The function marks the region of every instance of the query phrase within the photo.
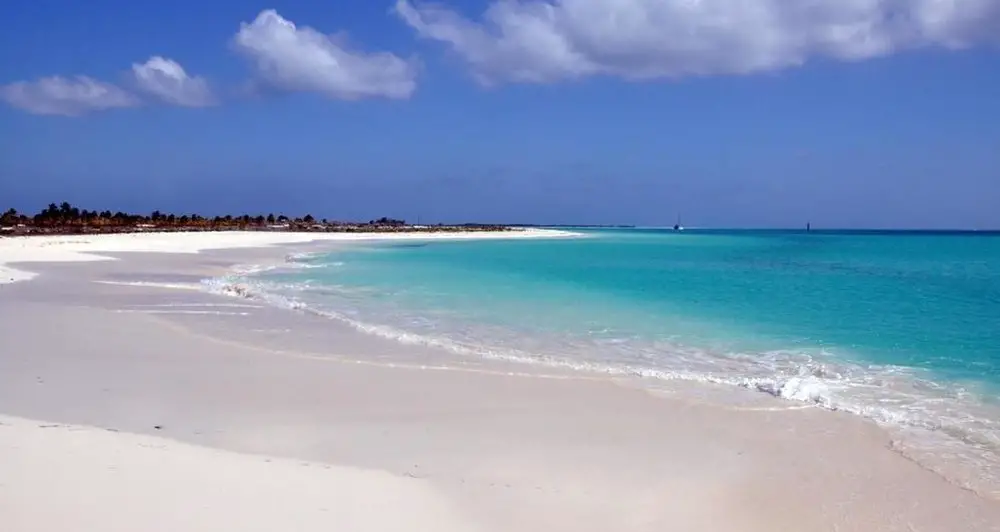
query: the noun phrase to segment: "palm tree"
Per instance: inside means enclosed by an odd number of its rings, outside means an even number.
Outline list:
[[[13,208],[0,212],[0,224],[7,225],[33,222],[35,226],[70,232],[89,232],[107,230],[117,231],[134,229],[137,224],[151,224],[155,227],[166,229],[227,229],[257,227],[262,229],[265,224],[282,224],[286,227],[290,226],[295,230],[307,230],[318,222],[312,214],[291,218],[284,214],[273,214],[252,216],[248,214],[239,215],[225,214],[207,218],[198,214],[178,215],[155,210],[149,216],[123,212],[81,210],[68,202],[58,204],[52,203],[31,218],[19,213]],[[404,220],[382,216],[367,223],[376,230],[395,230],[407,224]],[[358,230],[360,225],[331,221],[324,218],[321,225],[340,227],[344,230]],[[480,230],[505,230],[502,226],[477,225],[473,227]]]

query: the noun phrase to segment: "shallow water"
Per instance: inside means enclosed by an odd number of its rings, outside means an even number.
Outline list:
[[[287,267],[224,279],[220,287],[242,282],[255,294],[276,303],[315,310],[369,332],[408,342],[440,346],[465,355],[661,379],[680,379],[737,385],[788,399],[860,414],[921,439],[921,453],[936,447],[980,466],[1000,463],[1000,235],[973,233],[933,233],[599,230],[577,239],[383,243],[351,246],[332,253],[292,257]]]

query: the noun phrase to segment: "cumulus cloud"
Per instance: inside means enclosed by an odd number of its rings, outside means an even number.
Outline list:
[[[140,103],[136,97],[115,85],[103,82],[84,76],[69,78],[50,76],[30,82],[22,81],[11,83],[0,87],[0,99],[12,106],[33,114],[48,115],[77,116],[91,112],[117,108],[134,107]]]
[[[132,73],[136,86],[143,91],[152,95],[169,104],[190,107],[202,107],[215,104],[216,100],[206,80],[200,77],[192,77],[187,74],[180,64],[172,60],[158,56],[154,56],[144,63],[132,65]]]
[[[413,61],[405,60],[389,52],[365,52],[350,48],[342,35],[327,35],[308,27],[298,27],[292,22],[283,18],[275,10],[265,10],[260,13],[252,23],[243,23],[233,40],[234,47],[253,61],[259,77],[265,84],[281,90],[318,92],[332,98],[348,100],[377,97],[403,99],[410,97],[416,88],[417,68]]]
[[[12,106],[33,114],[48,115],[78,116],[92,112],[139,106],[144,102],[139,96],[115,84],[80,75],[72,78],[53,76],[42,78],[35,81],[20,81],[0,86],[0,99]],[[144,64],[133,64],[130,76],[133,83],[138,89],[172,105],[196,107],[214,104],[215,100],[206,81],[202,78],[189,76],[177,62],[155,55]]]
[[[478,79],[485,83],[507,82],[549,82],[595,75],[614,76],[633,80],[758,72],[801,65],[810,59],[861,60],[919,48],[959,49],[999,39],[1000,33],[1000,0],[494,0],[478,22],[440,5],[397,0],[394,12],[420,36],[446,44],[468,63]]]

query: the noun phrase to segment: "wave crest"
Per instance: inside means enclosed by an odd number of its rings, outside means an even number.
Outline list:
[[[862,366],[792,351],[720,354],[674,345],[656,345],[656,349],[664,358],[675,361],[667,367],[630,363],[616,363],[568,356],[573,349],[583,352],[583,346],[572,346],[561,356],[506,345],[499,347],[484,344],[473,333],[464,338],[418,333],[394,326],[374,323],[302,301],[287,293],[321,294],[327,296],[344,296],[349,291],[328,285],[312,287],[307,283],[281,284],[249,279],[243,270],[229,276],[204,281],[204,288],[216,294],[260,301],[276,306],[336,320],[362,332],[406,344],[443,349],[459,355],[623,377],[630,377],[663,381],[682,381],[738,387],[804,405],[859,415],[892,429],[900,429],[910,440],[894,448],[947,477],[950,466],[936,464],[935,449],[947,449],[948,456],[962,461],[972,473],[954,481],[964,487],[979,491],[982,486],[996,486],[1000,481],[1000,418],[974,394],[962,388],[948,388],[924,378],[913,369],[893,366]],[[607,349],[627,345],[628,341],[609,341],[605,339],[589,347]]]

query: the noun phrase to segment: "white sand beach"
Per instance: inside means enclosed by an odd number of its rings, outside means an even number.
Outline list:
[[[271,532],[276,530],[327,531],[332,528],[357,531],[425,530],[452,531],[478,530],[472,523],[463,521],[451,502],[425,481],[375,471],[218,451],[154,437],[123,434],[95,428],[43,423],[0,416],[0,518],[4,530],[21,531],[75,530],[114,531],[211,531],[230,530]]]
[[[35,275],[30,272],[16,269],[6,265],[15,262],[81,262],[109,259],[101,253],[134,252],[165,253],[193,253],[213,249],[236,249],[317,242],[341,242],[387,240],[443,240],[531,238],[552,238],[576,236],[573,232],[533,228],[524,228],[503,232],[377,233],[351,233],[321,232],[301,233],[282,231],[165,232],[77,235],[46,235],[26,237],[0,237],[0,284],[30,279]]]
[[[172,289],[219,269],[253,260],[279,259],[292,248],[277,246],[328,238],[330,244],[364,236],[274,233],[184,234],[0,239],[0,261],[9,284],[0,286],[0,531],[17,532],[169,530],[662,531],[922,531],[1000,531],[998,498],[964,489],[896,452],[889,434],[859,417],[802,406],[758,394],[736,404],[712,399],[711,389],[682,383],[651,392],[619,378],[463,359],[430,348],[393,343],[319,317],[194,290]],[[529,230],[521,236],[549,237],[563,234]]]

